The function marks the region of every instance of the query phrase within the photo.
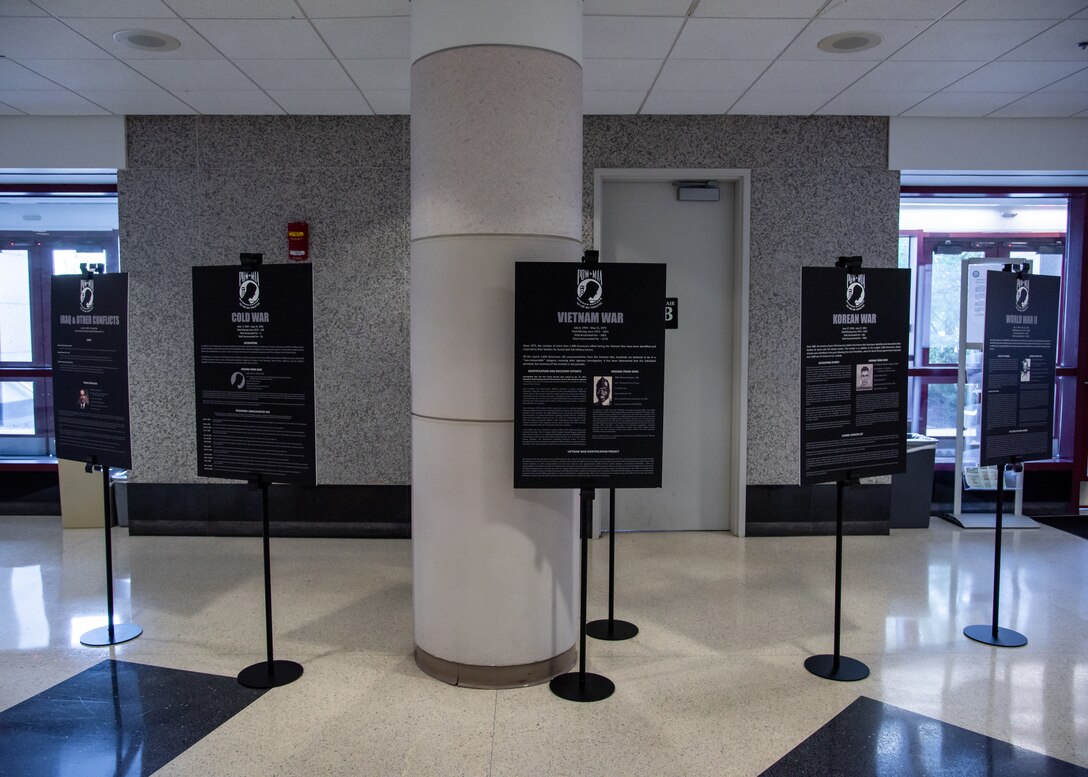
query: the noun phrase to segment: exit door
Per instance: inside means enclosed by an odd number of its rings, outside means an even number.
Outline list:
[[[732,385],[732,313],[735,233],[734,214],[735,184],[722,181],[719,202],[677,201],[676,189],[671,182],[604,181],[601,193],[600,262],[650,262],[667,264],[667,296],[678,298],[678,328],[666,330],[662,489],[619,489],[616,497],[618,530],[728,530]],[[600,499],[601,511],[607,517],[607,499]]]

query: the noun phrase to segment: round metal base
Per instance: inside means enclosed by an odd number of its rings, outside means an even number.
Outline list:
[[[113,634],[111,639],[109,626],[92,629],[81,636],[80,643],[85,646],[98,647],[120,644],[134,639],[142,634],[142,628],[134,624],[114,624],[113,629]]]
[[[600,675],[589,673],[572,672],[554,677],[550,682],[550,688],[554,694],[569,701],[586,702],[593,702],[605,699],[612,695],[615,689],[614,682]]]
[[[855,659],[843,656],[839,657],[837,671],[835,667],[835,656],[828,654],[810,656],[804,663],[805,668],[811,673],[822,678],[837,681],[849,682],[862,680],[869,676],[869,668],[863,663]]]
[[[271,662],[265,661],[249,666],[240,672],[237,677],[239,683],[246,687],[258,689],[266,689],[286,685],[300,678],[303,673],[303,667],[296,662],[284,660],[276,660]]]
[[[611,641],[620,641],[630,639],[638,634],[638,627],[632,623],[621,620],[615,620],[602,619],[590,622],[586,626],[587,635],[596,639]]]
[[[1026,636],[1010,629],[998,628],[996,639],[994,635],[994,629],[992,625],[974,625],[966,627],[963,631],[964,635],[973,640],[982,643],[1002,647],[1020,647],[1026,645],[1028,641]]]

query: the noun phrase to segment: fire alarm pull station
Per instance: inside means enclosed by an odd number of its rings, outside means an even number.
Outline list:
[[[291,222],[288,226],[289,259],[295,261],[307,261],[309,257],[308,246],[308,224],[305,222]]]

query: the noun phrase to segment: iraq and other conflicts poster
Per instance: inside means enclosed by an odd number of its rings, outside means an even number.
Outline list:
[[[128,275],[118,273],[83,276],[53,276],[51,291],[51,315],[54,415],[57,457],[79,461],[94,460],[95,464],[126,469],[131,467],[128,356]]]

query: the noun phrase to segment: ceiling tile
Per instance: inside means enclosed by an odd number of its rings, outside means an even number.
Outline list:
[[[1088,108],[1088,95],[1081,95],[1054,93],[1037,93],[1031,94],[992,113],[993,117],[1070,117]]]
[[[1088,62],[1088,52],[1075,46],[1079,42],[1088,40],[1088,19],[1066,21],[1056,25],[1010,52],[1001,57],[1002,60],[1036,60]]]
[[[655,88],[650,94],[641,110],[641,114],[670,114],[713,115],[723,114],[741,95],[741,91],[713,91],[707,92],[685,91],[668,91]]]
[[[136,90],[155,90],[155,85],[122,62],[115,60],[81,60],[77,59],[33,60],[21,60],[25,66],[64,87],[77,91],[88,89],[96,89],[113,91]]]
[[[175,13],[160,0],[94,0],[90,3],[86,0],[35,0],[36,4],[48,13],[61,18],[124,18],[128,17],[147,18],[175,18]]]
[[[932,61],[945,59],[959,61],[989,61],[1013,49],[1050,25],[1044,21],[941,21],[932,26],[891,57],[895,60],[915,60]]]
[[[11,59],[2,58],[0,62],[0,88],[10,90],[28,90],[32,89],[59,90],[64,88]]]
[[[256,88],[254,83],[234,65],[228,60],[221,58],[208,60],[133,60],[131,65],[161,87],[174,92],[192,91],[243,90]]]
[[[836,93],[850,86],[875,65],[870,61],[831,61],[823,62],[778,61],[772,64],[753,86],[751,90],[762,92],[827,91]]]
[[[373,111],[356,89],[348,90],[326,90],[322,91],[306,90],[271,90],[267,93],[288,113],[295,115],[372,115]]]
[[[219,57],[219,53],[185,21],[178,19],[158,19],[128,18],[124,19],[71,19],[66,22],[74,29],[110,54],[122,60],[151,59],[173,60],[178,59],[209,59]],[[180,48],[172,51],[145,51],[116,42],[112,37],[115,32],[128,29],[145,29],[168,34],[181,42]],[[83,57],[73,52],[61,56],[70,58]]]
[[[303,14],[294,0],[166,0],[177,14],[185,19],[202,18],[250,19],[303,18]]]
[[[963,0],[851,0],[843,2],[829,3],[830,7],[821,14],[821,18],[874,19],[912,19],[933,21],[939,19],[958,5]]]
[[[1031,92],[1052,84],[1081,69],[1080,63],[1048,62],[1007,62],[1003,61],[988,64],[946,88],[947,92]]]
[[[694,15],[700,17],[757,18],[782,18],[811,19],[826,4],[825,0],[762,0],[756,3],[751,0],[701,0]]]
[[[29,2],[29,0],[0,0],[0,17],[18,16],[33,17],[41,17],[48,15],[38,7]]]
[[[986,62],[959,62],[943,61],[929,62],[907,61],[887,61],[880,64],[864,76],[852,87],[866,92],[936,92],[982,66]]]
[[[367,100],[376,114],[383,115],[408,115],[410,111],[410,93],[406,90],[368,90],[365,94]]]
[[[109,115],[108,111],[69,91],[32,91],[0,90],[0,101],[31,115]]]
[[[983,117],[1021,97],[1019,93],[956,93],[940,92],[902,114],[906,116],[942,117]]]
[[[811,115],[835,96],[835,92],[758,92],[748,91],[729,111],[729,115]]]
[[[304,90],[353,90],[354,85],[348,75],[337,61],[332,59],[310,60],[250,60],[238,59],[234,63],[259,86],[266,90],[276,89],[285,91]]]
[[[1085,68],[1071,76],[1048,86],[1043,89],[1044,92],[1088,92],[1088,68]]]
[[[586,57],[627,59],[650,58],[664,59],[668,54],[684,21],[678,18],[623,17],[615,16],[589,16],[584,19],[583,30],[583,50]]]
[[[411,67],[410,60],[406,58],[394,59],[353,59],[341,60],[349,75],[357,86],[364,91],[372,89],[385,90],[408,90],[410,86],[410,75]]]
[[[583,14],[587,16],[592,15],[601,15],[662,16],[681,17],[686,16],[688,10],[691,5],[691,0],[584,0],[583,7]]]
[[[6,57],[17,59],[26,57],[49,58],[109,58],[110,55],[57,20],[49,18],[8,18],[0,27],[0,49]]]
[[[803,28],[806,22],[795,19],[691,19],[686,24],[671,55],[680,59],[765,60],[779,56]]]
[[[851,88],[837,96],[815,113],[819,115],[851,115],[896,116],[930,96],[933,92],[927,91],[916,92],[904,91],[891,92],[883,91],[864,91]]]
[[[372,17],[355,19],[318,19],[313,21],[314,26],[337,57],[346,59],[410,58],[409,24],[409,17]]]
[[[1084,0],[1031,0],[1027,2],[1023,0],[965,0],[948,15],[948,19],[1040,19],[1061,20],[1069,17],[1084,8]]]
[[[620,91],[588,91],[584,93],[583,102],[583,113],[589,115],[607,115],[636,114],[646,95],[644,91],[630,90],[632,91],[622,90]]]
[[[273,115],[285,112],[261,90],[192,91],[178,93],[178,97],[202,114],[239,115]]]
[[[661,67],[661,61],[654,59],[585,59],[583,63],[583,86],[586,91],[640,91],[644,94],[652,87]]]
[[[378,16],[410,16],[410,5],[409,0],[298,0],[299,4],[310,18],[344,18]]]
[[[86,97],[114,113],[121,115],[158,115],[191,114],[196,113],[193,109],[164,90],[148,91],[95,91],[82,92]]]
[[[0,102],[0,116],[19,116],[28,115],[21,111],[20,111],[13,107],[2,102]]]
[[[332,55],[308,21],[300,20],[250,20],[219,19],[215,20],[193,20],[189,23],[227,58],[261,59],[266,58],[301,59],[312,58],[327,58]]]
[[[671,58],[667,62],[655,86],[663,90],[686,91],[743,91],[753,84],[764,72],[772,62],[767,61],[745,60],[684,60]]]
[[[901,48],[925,30],[929,22],[908,20],[817,20],[808,25],[782,54],[782,59],[801,60],[883,60]],[[864,32],[875,32],[881,36],[881,43],[870,49],[849,53],[834,53],[821,50],[817,44],[824,38],[834,34],[853,31]]]

